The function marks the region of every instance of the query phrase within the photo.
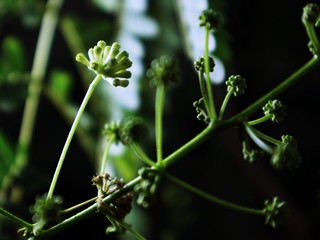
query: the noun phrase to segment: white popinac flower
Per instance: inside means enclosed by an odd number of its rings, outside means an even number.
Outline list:
[[[84,56],[84,54],[80,53],[76,55],[76,60],[81,63],[87,66],[89,69],[97,74],[101,74],[105,80],[114,86],[119,86],[124,87],[128,86],[129,82],[127,79],[131,77],[131,72],[126,70],[132,66],[132,62],[130,61],[128,52],[124,51],[120,51],[120,45],[116,42],[111,45],[112,46],[106,45],[105,41],[100,40],[95,47],[89,49],[88,53],[89,59]]]

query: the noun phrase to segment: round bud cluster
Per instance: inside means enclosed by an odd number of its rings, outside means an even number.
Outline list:
[[[203,56],[199,57],[198,58],[194,63],[195,69],[200,72],[205,72],[205,60]],[[213,58],[209,56],[209,71],[212,72],[213,72],[215,65],[214,59]]]
[[[234,96],[238,97],[237,96],[244,94],[245,90],[247,87],[246,83],[246,79],[241,77],[240,75],[231,75],[226,82],[227,88],[227,92],[232,91],[234,95]]]
[[[271,120],[274,122],[279,122],[283,120],[285,118],[286,114],[286,110],[287,110],[286,106],[283,105],[282,102],[276,99],[277,100],[269,100],[263,108],[264,113],[266,116],[271,115]]]
[[[220,29],[222,24],[222,20],[221,15],[216,12],[212,9],[206,9],[201,13],[199,17],[200,23],[199,25],[204,27],[211,31],[216,31]]]

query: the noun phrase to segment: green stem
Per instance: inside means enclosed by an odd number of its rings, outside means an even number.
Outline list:
[[[319,55],[320,51],[320,45],[318,37],[314,27],[315,26],[309,23],[310,22],[305,21],[304,23],[307,33],[308,36],[311,42],[313,47],[314,47],[316,54]]]
[[[103,153],[102,159],[101,163],[100,174],[103,174],[105,172],[107,160],[109,151],[112,144],[113,144],[116,137],[115,133],[114,135],[113,133],[107,141],[107,144]]]
[[[272,155],[273,151],[272,147],[271,147],[260,139],[256,134],[256,132],[253,127],[249,126],[248,124],[244,123],[245,129],[248,134],[253,141],[262,149],[266,152]]]
[[[72,125],[66,141],[61,154],[51,183],[47,197],[47,199],[51,199],[53,194],[54,189],[64,161],[66,154],[77,127],[80,121],[81,117],[88,102],[94,90],[102,78],[102,77],[99,73],[94,79],[90,85],[82,102],[76,116]]]
[[[15,175],[17,175],[25,165],[28,160],[28,153],[31,142],[35,121],[37,111],[41,92],[42,84],[45,74],[51,48],[58,19],[58,13],[64,0],[49,0],[46,7],[40,29],[30,76],[30,82],[28,88],[28,96],[26,100],[20,131],[16,156],[16,164],[14,165],[15,169],[8,170]]]
[[[219,116],[219,120],[222,120],[223,116],[224,113],[227,105],[231,97],[234,92],[234,90],[229,90],[231,91],[228,91],[224,99],[220,109]]]
[[[210,118],[210,106],[208,93],[206,89],[206,82],[205,78],[203,74],[203,72],[199,72],[199,83],[201,92],[204,102],[205,108]]]
[[[210,31],[207,27],[206,29],[206,33],[205,48],[205,65],[206,81],[206,85],[208,96],[209,107],[208,112],[211,119],[214,122],[216,119],[217,118],[216,113],[212,88],[210,76],[209,55],[209,35]]]
[[[0,214],[1,214],[6,217],[6,218],[12,222],[13,222],[29,230],[30,231],[32,231],[33,227],[33,225],[25,221],[9,212],[2,208],[0,208]]]
[[[247,124],[251,126],[259,124],[264,122],[272,118],[272,115],[270,114],[268,115],[266,115],[257,119],[247,122]]]
[[[263,216],[265,215],[263,211],[264,210],[250,208],[238,205],[221,199],[211,195],[177,178],[165,172],[165,176],[175,183],[193,193],[209,201],[224,207],[234,210],[244,213],[252,215]]]
[[[238,125],[245,121],[252,114],[256,111],[260,109],[261,109],[268,100],[273,99],[291,86],[308,73],[319,64],[319,58],[312,58],[305,64],[285,80],[266,94],[249,106],[239,113],[228,119],[228,120],[224,121],[223,126],[226,127],[234,125]]]
[[[199,145],[208,138],[211,133],[221,125],[214,125],[213,127],[211,122],[206,128],[188,142],[182,146],[163,160],[163,166],[166,167],[172,164],[190,151]]]
[[[141,240],[145,240],[145,238],[131,227],[130,225],[124,222],[119,222],[119,224],[131,233],[137,238],[135,239]]]
[[[130,147],[137,156],[143,161],[147,164],[151,166],[156,166],[156,164],[153,160],[149,158],[137,143],[133,142],[134,143],[130,144]]]
[[[280,141],[265,134],[254,128],[251,128],[251,129],[254,133],[254,134],[262,139],[263,139],[275,145],[281,144],[281,141]]]
[[[157,86],[156,90],[155,115],[155,126],[156,142],[157,162],[160,165],[163,159],[162,153],[163,155],[162,143],[163,123],[163,115],[165,95],[165,85],[161,83],[160,82]]]

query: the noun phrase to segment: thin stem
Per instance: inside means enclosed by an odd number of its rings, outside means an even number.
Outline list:
[[[255,134],[256,136],[260,137],[260,138],[265,140],[271,143],[276,145],[281,144],[281,141],[280,141],[265,134],[254,128],[251,128],[251,129]]]
[[[199,75],[199,83],[201,92],[204,102],[205,108],[209,116],[210,116],[210,106],[208,94],[206,87],[206,82],[203,72],[200,71],[198,75]]]
[[[72,125],[66,141],[61,154],[51,183],[47,197],[47,199],[51,199],[53,194],[54,189],[64,161],[66,154],[74,134],[79,123],[82,115],[87,104],[95,88],[102,78],[102,77],[99,73],[94,79],[90,85],[82,102],[76,116]]]
[[[137,156],[143,161],[147,164],[151,166],[156,166],[156,163],[146,155],[146,154],[137,143],[133,142],[134,143],[130,144],[130,147]]]
[[[252,215],[263,216],[265,215],[262,209],[255,209],[242,206],[226,201],[211,195],[187,183],[165,172],[165,176],[175,183],[193,193],[209,201],[224,207],[234,210],[244,213]]]
[[[116,137],[115,133],[114,135],[113,133],[107,141],[107,144],[103,153],[102,159],[101,163],[100,174],[103,174],[105,172],[107,160],[109,151],[112,144],[113,144]]]
[[[67,209],[62,210],[60,213],[62,214],[66,214],[79,208],[91,203],[95,202],[98,198],[97,196],[95,197],[94,197],[90,199],[80,203],[71,207]]]
[[[2,208],[0,208],[0,214],[1,214],[5,217],[12,222],[13,222],[31,231],[32,231],[33,225],[25,221],[9,212]]]
[[[245,128],[246,131],[252,140],[262,149],[266,152],[270,154],[274,153],[273,152],[273,151],[272,147],[271,147],[260,139],[256,134],[256,131],[253,130],[255,129],[247,124],[244,124]]]
[[[219,120],[222,120],[223,116],[224,113],[227,105],[231,97],[234,92],[234,90],[229,90],[231,91],[228,91],[224,99],[220,109],[219,116]]]
[[[320,53],[320,45],[318,37],[313,24],[308,23],[310,22],[304,21],[305,29],[306,27],[307,34],[312,44],[312,45],[314,48],[317,55]]]
[[[130,225],[124,222],[118,222],[120,225],[131,233],[137,238],[135,239],[141,240],[145,240],[145,238],[131,227]]]
[[[165,95],[165,85],[161,83],[160,82],[157,86],[156,90],[155,115],[155,126],[156,142],[157,162],[157,163],[161,163],[163,158],[162,153],[163,155],[162,143],[163,123],[163,115]]]
[[[17,175],[25,165],[28,160],[28,153],[32,138],[33,131],[42,87],[42,83],[44,78],[51,48],[58,19],[58,13],[64,0],[49,0],[47,4],[41,25],[37,43],[32,67],[30,75],[30,82],[28,88],[28,96],[26,100],[19,136],[17,152],[16,151],[15,169],[10,169],[9,172],[14,171]]]
[[[257,119],[249,121],[249,122],[246,123],[251,126],[259,124],[264,122],[272,118],[272,114],[268,114],[270,115],[266,115]]]
[[[216,115],[216,111],[214,101],[213,93],[212,89],[210,76],[209,55],[209,35],[210,31],[207,27],[206,29],[206,33],[205,48],[205,65],[206,81],[206,85],[208,96],[209,106],[209,110],[208,108],[209,115],[212,121],[215,121],[217,117]]]

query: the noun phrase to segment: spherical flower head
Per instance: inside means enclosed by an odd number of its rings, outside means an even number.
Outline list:
[[[168,55],[164,55],[157,59],[153,60],[151,64],[151,68],[147,70],[147,76],[150,80],[153,85],[156,85],[160,83],[167,85],[171,83],[178,83],[180,80],[180,72],[178,64],[178,62],[169,56]]]
[[[286,219],[287,211],[287,207],[285,202],[284,201],[280,201],[278,197],[274,197],[272,201],[268,200],[266,200],[264,204],[265,206],[263,210],[263,211],[265,214],[265,224],[271,226],[272,228],[276,228],[285,223]]]
[[[292,136],[288,135],[284,135],[283,134],[281,143],[277,145],[271,158],[271,164],[274,168],[279,169],[285,169],[283,168],[292,169],[297,168],[301,163],[301,156],[298,151],[297,147],[297,143],[295,139]]]
[[[194,63],[195,69],[200,72],[205,72],[205,60],[203,56],[199,57],[198,58]],[[212,72],[213,72],[215,65],[214,59],[213,58],[209,56],[209,71]]]
[[[128,80],[124,80],[131,77],[131,72],[126,70],[132,66],[132,63],[129,58],[129,54],[125,51],[120,51],[120,45],[116,42],[109,46],[103,41],[99,41],[95,47],[89,49],[88,53],[89,59],[84,56],[84,54],[80,53],[76,55],[76,60],[81,63],[87,66],[89,70],[102,75],[104,79],[108,81],[111,85],[125,87],[128,85]]]
[[[315,24],[319,24],[320,14],[320,9],[318,5],[314,3],[309,3],[303,8],[302,21],[305,22],[315,25]]]
[[[36,237],[39,234],[43,228],[44,227],[52,226],[52,225],[57,223],[61,221],[61,216],[59,213],[63,208],[63,201],[62,197],[58,196],[52,196],[52,198],[48,199],[47,198],[47,194],[44,194],[44,195],[37,197],[35,203],[30,209],[30,210],[33,215],[32,220],[35,224],[34,225],[33,232]]]
[[[115,136],[115,141],[116,143],[120,142],[125,145],[128,145],[135,141],[139,140],[141,136],[145,133],[143,128],[142,125],[143,121],[142,119],[138,117],[129,116],[127,117],[121,121],[112,121],[111,123],[105,124],[103,132],[104,135],[108,138],[113,135]]]
[[[231,75],[226,82],[227,87],[227,91],[233,91],[234,96],[238,96],[244,94],[245,90],[247,87],[246,83],[246,79],[241,77],[240,75]]]
[[[222,24],[222,19],[220,14],[216,12],[212,9],[206,9],[201,13],[199,17],[200,23],[199,25],[204,27],[211,31],[216,31],[220,29]]]
[[[274,122],[279,122],[283,120],[285,118],[286,114],[286,110],[287,110],[286,106],[283,105],[282,102],[276,99],[277,100],[269,100],[263,108],[264,114],[267,116],[271,115],[271,120]]]

